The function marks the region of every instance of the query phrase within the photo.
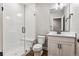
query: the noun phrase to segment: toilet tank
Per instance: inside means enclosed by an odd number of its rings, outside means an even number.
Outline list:
[[[39,44],[44,44],[45,40],[45,36],[37,36],[37,40]]]

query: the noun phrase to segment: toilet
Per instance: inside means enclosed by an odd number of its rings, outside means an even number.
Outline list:
[[[43,52],[43,45],[45,41],[45,36],[37,36],[37,45],[36,43],[33,47],[34,56],[41,56]]]

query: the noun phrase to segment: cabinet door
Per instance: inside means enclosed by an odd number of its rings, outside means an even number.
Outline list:
[[[59,51],[58,44],[53,42],[52,43],[50,39],[48,42],[48,56],[59,56]]]
[[[72,43],[73,44],[66,43],[68,44],[61,44],[60,55],[65,56],[74,56],[75,53],[73,52],[75,51],[74,48],[74,44]]]
[[[79,56],[79,43],[77,43],[76,52],[76,56]]]

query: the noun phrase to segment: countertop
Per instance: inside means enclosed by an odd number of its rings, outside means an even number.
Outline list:
[[[51,36],[60,37],[68,37],[75,38],[75,32],[61,32],[61,34],[57,34],[57,32],[50,31],[47,35],[47,36]]]

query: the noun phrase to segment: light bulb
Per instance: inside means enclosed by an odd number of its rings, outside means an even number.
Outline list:
[[[21,13],[17,13],[17,16],[20,17],[23,15]]]

